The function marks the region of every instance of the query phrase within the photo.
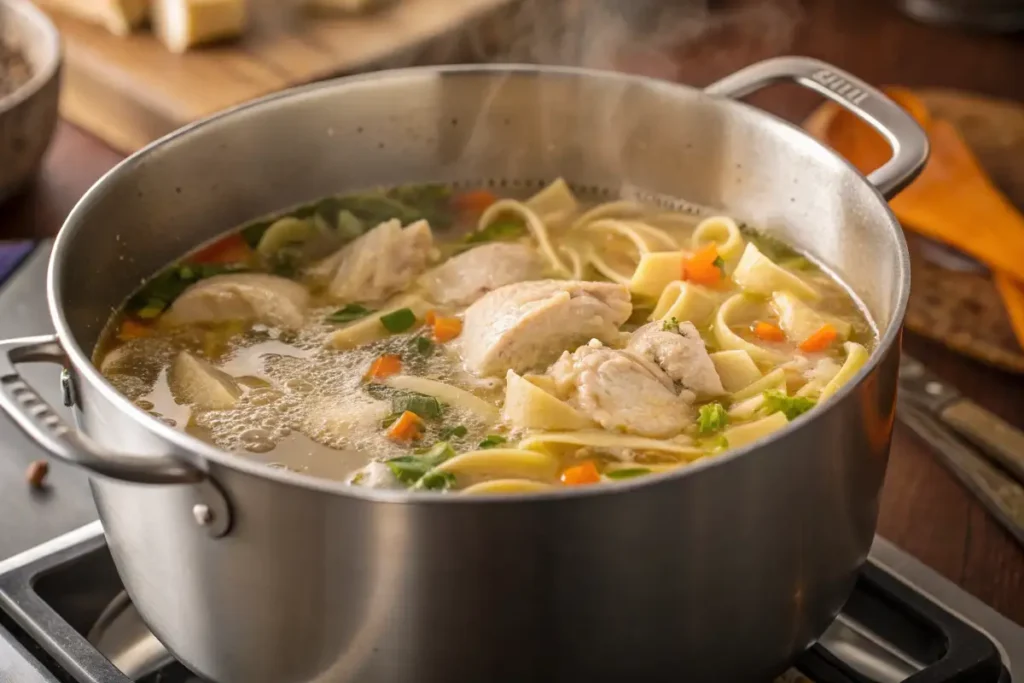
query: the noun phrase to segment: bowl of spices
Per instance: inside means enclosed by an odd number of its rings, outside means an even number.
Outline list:
[[[0,202],[21,190],[36,173],[54,132],[57,123],[60,79],[61,49],[58,32],[46,15],[27,0],[0,0]]]

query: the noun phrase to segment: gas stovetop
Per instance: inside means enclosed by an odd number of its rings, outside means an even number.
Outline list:
[[[886,683],[905,680],[915,683],[1002,683],[1024,678],[1024,630],[881,539],[876,539],[870,558],[845,609],[818,644],[805,653],[781,680],[791,683]],[[175,660],[141,624],[124,593],[99,523],[94,522],[0,563],[0,680],[22,683],[202,683],[200,679]]]
[[[83,473],[56,465],[50,477],[55,482],[44,495],[27,496],[21,471],[39,453],[5,421],[0,419],[0,683],[203,683],[176,661],[145,628],[123,590],[99,522],[84,523],[96,518]],[[849,603],[818,644],[805,653],[782,679],[787,683],[953,683],[1024,682],[1024,630],[879,537]],[[20,245],[0,245],[0,256],[14,252],[7,265],[0,259],[0,336],[9,337],[51,332],[45,305],[45,273],[49,242],[30,250]],[[40,387],[52,404],[60,402],[59,377],[42,374],[51,368],[27,368],[35,385]],[[74,529],[40,545],[34,545],[69,529]]]

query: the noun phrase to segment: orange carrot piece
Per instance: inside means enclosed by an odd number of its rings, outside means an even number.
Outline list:
[[[696,251],[688,258],[684,260],[683,266],[682,279],[700,284],[712,285],[717,283],[723,278],[723,272],[720,266],[719,256],[716,244],[712,242]]]
[[[413,412],[405,411],[392,425],[387,431],[387,435],[391,440],[399,442],[406,442],[419,439],[423,434],[423,420]]]
[[[785,341],[786,337],[783,331],[776,325],[768,322],[758,321],[753,327],[753,332],[756,337],[764,341],[775,342],[781,342]]]
[[[453,317],[436,317],[432,325],[434,339],[440,343],[444,343],[456,338],[461,334],[463,325],[460,319]]]
[[[390,376],[400,373],[402,369],[402,360],[399,355],[391,354],[384,354],[376,359],[371,365],[365,377],[372,379],[384,379]]]
[[[152,336],[154,332],[153,328],[148,325],[129,318],[125,318],[122,323],[118,333],[118,338],[124,341]]]
[[[592,461],[587,461],[582,464],[570,467],[563,471],[561,477],[561,482],[567,486],[571,486],[584,485],[598,483],[600,480],[600,475],[595,465]]]
[[[832,325],[826,323],[809,337],[799,344],[799,350],[806,352],[815,352],[825,350],[837,337],[837,331]]]
[[[212,244],[198,252],[188,260],[192,263],[205,264],[222,264],[239,263],[248,261],[252,254],[252,250],[240,234],[234,233]]]
[[[477,190],[460,194],[453,198],[454,203],[457,209],[463,212],[479,215],[499,199],[494,193],[487,190]]]

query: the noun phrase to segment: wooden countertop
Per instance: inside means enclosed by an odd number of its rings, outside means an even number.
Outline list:
[[[1024,61],[1024,42],[1015,39],[919,25],[899,15],[887,0],[804,0],[795,33],[765,39],[763,33],[718,41],[712,53],[680,49],[669,62],[650,67],[668,71],[664,75],[701,86],[747,63],[779,53],[803,54],[824,59],[873,83],[959,88],[1019,101],[1024,100],[1024,80],[1018,72]],[[1024,551],[1002,530],[913,434],[897,423],[882,504],[880,533],[1015,621],[1024,624]],[[120,155],[67,123],[61,124],[41,175],[33,188],[24,196],[0,208],[0,238],[53,235],[74,203],[94,181],[121,159]],[[1024,378],[1002,373],[965,359],[910,334],[905,341],[907,349],[974,400],[1024,429],[1024,415],[1014,408],[1024,386]],[[792,120],[801,120],[817,103],[814,95],[781,85],[753,101]],[[776,4],[791,11],[800,3],[781,0]],[[636,68],[646,68],[640,59]]]

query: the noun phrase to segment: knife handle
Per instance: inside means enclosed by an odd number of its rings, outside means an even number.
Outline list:
[[[943,421],[982,450],[985,454],[1002,467],[1019,482],[1024,483],[1024,433],[990,412],[969,400],[960,399],[941,410],[940,416]]]
[[[897,414],[905,424],[933,448],[951,471],[978,499],[983,505],[1020,544],[1024,545],[1024,488],[1016,481],[978,452],[956,436],[950,427],[912,405],[901,402]]]

